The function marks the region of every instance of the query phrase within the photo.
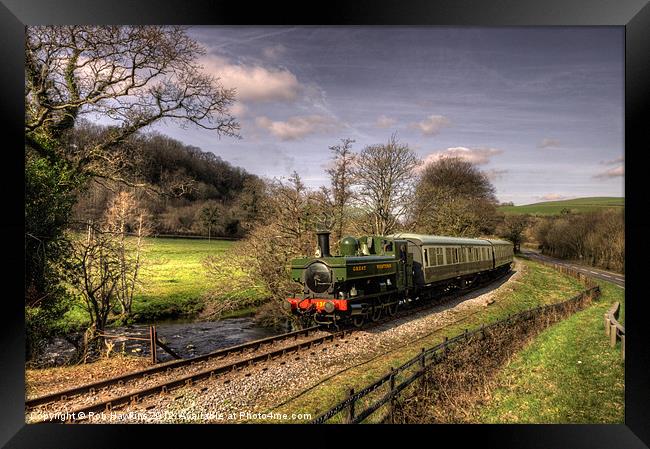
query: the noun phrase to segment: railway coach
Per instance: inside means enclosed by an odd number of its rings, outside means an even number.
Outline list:
[[[292,279],[301,284],[303,290],[285,301],[286,309],[300,317],[305,325],[313,323],[328,324],[351,320],[355,326],[361,326],[367,320],[378,321],[383,314],[393,315],[401,304],[430,299],[454,289],[464,289],[476,283],[495,278],[509,271],[513,258],[513,243],[503,240],[462,238],[404,233],[381,236],[345,237],[339,242],[336,255],[330,254],[329,231],[318,232],[318,249],[316,257],[295,258],[290,265]]]

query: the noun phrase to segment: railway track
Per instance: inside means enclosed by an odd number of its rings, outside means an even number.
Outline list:
[[[502,278],[505,274],[497,278],[473,285],[467,289],[450,291],[420,305],[405,307],[393,316],[385,317],[360,329],[352,328],[329,333],[316,326],[238,345],[193,358],[173,361],[158,365],[142,370],[26,400],[26,411],[29,417],[35,414],[39,417],[28,422],[33,423],[51,422],[54,413],[64,411],[66,419],[56,419],[57,422],[66,421],[79,421],[90,417],[93,413],[108,412],[122,407],[136,404],[145,398],[158,394],[166,394],[177,388],[193,385],[198,382],[215,378],[308,349],[329,343],[333,343],[338,346],[337,340],[342,341],[357,330],[366,330],[395,319],[427,309],[455,297],[457,293],[466,294],[484,287]],[[276,346],[270,350],[263,350]]]
[[[201,366],[220,361],[233,356],[239,355],[241,359],[246,360],[251,357],[244,357],[248,353],[256,352],[268,347],[275,346],[288,341],[304,339],[320,331],[319,326],[314,326],[309,328],[257,340],[226,348],[196,357],[168,362],[137,371],[64,390],[28,399],[24,402],[27,411],[54,403],[74,400],[84,395],[99,395],[109,388],[115,386],[123,386],[141,379],[148,379],[157,375],[170,373],[195,366]],[[237,360],[234,364],[240,363]],[[286,347],[283,346],[280,351]]]

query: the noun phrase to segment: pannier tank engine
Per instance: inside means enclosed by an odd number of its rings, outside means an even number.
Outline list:
[[[316,257],[296,258],[290,264],[292,279],[302,285],[302,291],[287,300],[284,305],[289,310],[300,317],[304,323],[335,324],[351,320],[355,326],[362,326],[365,320],[377,321],[384,315],[395,315],[399,305],[433,298],[453,289],[464,289],[475,283],[499,276],[509,271],[513,258],[513,244],[504,240],[473,239],[403,233],[384,236],[345,237],[338,242],[338,255],[330,254],[329,231],[317,232],[318,246]]]

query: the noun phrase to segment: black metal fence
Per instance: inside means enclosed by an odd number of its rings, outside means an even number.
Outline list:
[[[490,324],[468,331],[449,339],[446,336],[443,342],[429,349],[423,348],[419,354],[397,368],[392,369],[389,373],[359,391],[350,389],[345,399],[313,420],[311,424],[317,424],[329,422],[358,423],[366,421],[380,409],[385,409],[378,421],[382,421],[384,417],[389,416],[394,408],[394,402],[401,393],[414,382],[425,374],[430,367],[444,359],[446,354],[458,345],[467,343],[473,338],[485,338],[486,333],[495,331],[501,326],[509,326],[521,321],[532,319],[544,313],[561,312],[569,309],[587,298],[597,298],[600,294],[600,288],[589,278],[580,273],[565,266],[544,262],[545,265],[550,265],[562,272],[578,279],[589,288],[585,291],[565,301],[536,307],[507,317]]]

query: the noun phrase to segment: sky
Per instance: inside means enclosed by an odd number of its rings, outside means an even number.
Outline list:
[[[310,188],[329,184],[325,170],[331,154],[328,148],[344,138],[354,139],[353,150],[359,151],[368,145],[385,143],[394,133],[400,142],[408,144],[424,162],[455,154],[473,162],[492,179],[499,201],[517,204],[590,196],[624,196],[624,31],[622,27],[535,27],[519,28],[429,27],[236,27],[207,26],[190,28],[189,34],[207,49],[200,62],[205,70],[217,77],[225,88],[235,88],[237,101],[231,111],[241,124],[241,139],[215,136],[214,132],[167,123],[157,124],[153,129],[190,145],[196,146],[252,173],[269,178],[286,178],[295,169]]]

